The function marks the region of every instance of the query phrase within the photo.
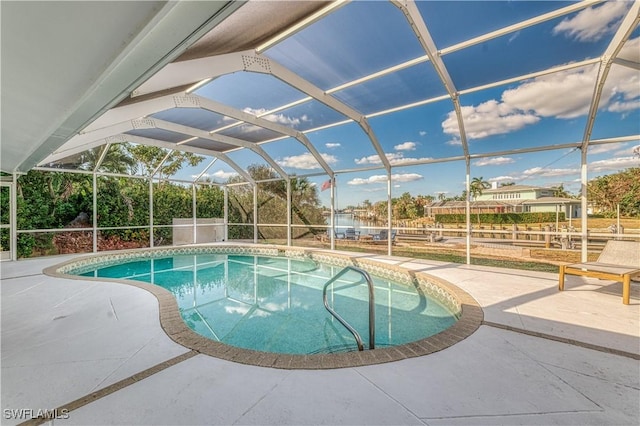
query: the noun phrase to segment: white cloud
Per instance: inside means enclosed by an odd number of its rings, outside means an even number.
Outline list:
[[[404,157],[400,158],[397,158],[390,160],[390,163],[394,165],[410,163],[410,162],[425,161],[431,160],[434,158],[430,157],[418,157],[420,158],[414,157]]]
[[[620,144],[604,144],[600,145],[589,145],[588,152],[588,154],[601,154],[610,152],[620,148]]]
[[[385,175],[374,175],[367,178],[355,178],[347,182],[348,185],[366,185],[370,184],[387,182],[387,176]]]
[[[231,177],[236,176],[239,174],[236,172],[227,172],[220,169],[210,175],[212,176],[219,179],[225,180]]]
[[[588,168],[590,172],[616,171],[620,171],[632,167],[640,167],[640,159],[632,157],[619,157],[605,160],[595,161],[588,164]]]
[[[304,154],[293,156],[288,156],[281,159],[275,159],[276,163],[282,167],[289,167],[291,168],[309,170],[322,168],[317,161],[314,156],[310,153],[302,153]],[[329,154],[321,153],[322,158],[329,164],[334,164],[339,160],[334,156]]]
[[[364,185],[380,183],[387,183],[387,175],[373,175],[366,179],[360,178],[355,178],[347,182],[347,184],[352,185]],[[392,181],[397,182],[409,182],[423,179],[422,175],[414,173],[407,173],[405,174],[393,174],[391,177]]]
[[[423,131],[419,131],[419,135],[421,136],[425,136],[427,133],[428,132],[421,130]]]
[[[458,138],[455,138],[450,140],[445,143],[446,145],[455,146],[460,146],[462,145],[462,141]]]
[[[512,158],[508,157],[496,157],[494,158],[486,158],[478,160],[473,165],[477,166],[501,165],[513,163],[516,161]]]
[[[467,137],[471,139],[478,139],[490,136],[512,132],[520,129],[527,125],[535,123],[541,119],[531,113],[526,113],[518,110],[504,103],[500,103],[495,100],[489,100],[477,106],[465,106],[461,107],[461,111]],[[458,122],[455,111],[451,111],[446,120],[442,122],[443,133],[459,137],[459,131]]]
[[[601,101],[600,107],[605,108],[611,112],[624,112],[640,109],[640,75],[636,69],[618,65],[614,65],[611,69],[602,91],[602,97],[605,101]],[[620,55],[630,51],[640,51],[640,37],[627,42]],[[640,54],[636,53],[633,55],[625,55],[626,58],[632,57],[631,60],[640,60]]]
[[[518,179],[518,178],[511,176],[497,176],[499,177],[489,178],[488,181],[491,182],[495,182],[510,181],[514,181]]]
[[[638,151],[640,154],[640,145],[631,146],[630,144],[628,145],[618,145],[614,147],[617,148],[622,148],[618,150],[614,153],[615,158],[616,157],[624,157],[629,156],[633,157]]]
[[[564,119],[571,119],[588,114],[598,71],[598,64],[589,66],[555,73],[533,79],[513,89],[507,90],[502,94],[502,102],[513,108],[518,110],[531,112],[540,117],[552,117]],[[613,66],[610,71],[601,94],[600,108],[607,109],[612,112],[622,112],[640,108],[640,77],[637,70],[621,66]],[[640,50],[640,37],[628,42],[625,46],[626,50]]]
[[[291,117],[280,114],[275,114],[273,113],[262,116],[261,118],[277,123],[288,126],[294,126],[298,125],[302,122],[310,121],[308,116],[304,115],[298,118]],[[243,111],[254,115],[259,116],[266,113],[268,110],[263,108],[257,109],[246,107]]]
[[[431,157],[422,157],[418,158],[412,157],[404,157],[404,153],[400,152],[394,153],[385,153],[386,156],[390,163],[395,165],[418,161],[424,161],[431,160]],[[370,155],[372,156],[363,157],[358,159],[354,159],[354,162],[359,165],[378,164],[383,163],[378,155]]]
[[[631,2],[619,1],[609,2],[597,7],[591,7],[583,10],[574,16],[563,20],[553,28],[553,34],[559,34],[563,33],[568,38],[584,42],[594,42],[599,40],[606,35],[614,32],[620,19],[624,16]]]
[[[359,159],[354,159],[355,163],[359,165],[376,164],[381,164],[382,162],[380,158],[377,154],[376,154],[365,157],[363,157]],[[389,160],[391,160],[395,158],[402,157],[402,153],[387,153],[386,155]]]
[[[607,110],[611,112],[623,112],[627,111],[640,109],[640,99],[632,101],[624,102],[617,101],[612,103],[608,106]]]
[[[399,182],[409,182],[413,181],[422,180],[423,176],[419,174],[415,173],[407,173],[403,174],[395,174],[391,175],[392,181]]]
[[[547,178],[563,176],[568,176],[573,175],[579,173],[579,168],[556,168],[556,169],[537,167],[527,169],[522,172],[523,178],[539,177],[540,178]]]
[[[506,90],[502,95],[502,101],[512,108],[517,110],[530,112],[538,116],[571,119],[588,113],[598,69],[596,65],[574,70],[569,70],[539,77],[522,84],[514,89]]]
[[[411,151],[415,150],[416,144],[413,142],[409,142],[409,141],[394,146],[394,150],[399,151]]]
[[[341,146],[341,144],[339,143],[325,143],[325,147],[331,149],[336,148]]]
[[[480,139],[485,137],[513,132],[535,123],[546,117],[561,119],[573,119],[588,114],[599,65],[594,64],[587,66],[554,73],[529,80],[512,89],[505,90],[502,94],[500,100],[489,100],[476,106],[463,106],[461,110],[466,133],[469,139]],[[601,94],[599,109],[617,113],[626,113],[640,109],[640,75],[635,69],[615,64],[610,70]],[[451,111],[441,125],[444,133],[454,137],[446,145],[460,145],[458,123],[455,111]],[[640,57],[640,36],[626,42],[620,54],[627,58]]]

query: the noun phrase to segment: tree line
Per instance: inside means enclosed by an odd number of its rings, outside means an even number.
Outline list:
[[[82,231],[19,233],[17,247],[18,257],[65,252],[65,244],[80,252],[92,250],[93,240],[91,229],[95,220],[98,228],[122,228],[98,230],[98,249],[103,250],[149,246],[152,237],[155,245],[172,244],[172,223],[175,218],[224,218],[224,190],[208,181],[196,184],[194,213],[193,185],[166,180],[187,164],[194,166],[203,161],[203,157],[188,153],[170,152],[154,147],[121,144],[112,146],[105,156],[98,150],[88,151],[75,160],[75,166],[83,170],[117,174],[141,173],[154,176],[151,185],[148,178],[100,175],[96,178],[97,201],[94,219],[93,202],[93,176],[89,174],[32,170],[18,179],[17,192],[17,230],[80,228]],[[266,165],[251,165],[246,171],[255,180],[269,180],[257,185],[257,220],[259,224],[283,224],[279,227],[259,226],[257,238],[262,239],[281,239],[287,236],[287,184]],[[254,239],[253,185],[243,184],[241,177],[231,177],[226,184],[239,184],[228,186],[228,221],[235,225],[229,227],[229,239]],[[291,207],[293,223],[303,225],[293,237],[302,237],[319,232],[314,226],[324,224],[317,189],[304,178],[291,177]],[[2,233],[2,247],[8,247],[8,233]],[[153,235],[150,235],[150,211],[152,209]]]
[[[588,183],[587,190],[589,202],[596,212],[607,217],[614,217],[617,213],[617,208],[619,204],[621,216],[630,217],[640,217],[640,167],[626,169],[617,173],[591,179]],[[424,216],[424,207],[435,201],[465,201],[468,193],[464,189],[461,194],[448,196],[444,193],[439,193],[437,198],[431,195],[420,195],[414,196],[407,192],[403,193],[400,197],[391,198],[392,214],[393,218],[401,220],[410,219],[416,219]],[[375,202],[365,200],[357,206],[348,206],[347,209],[363,209],[369,212],[372,219],[386,220],[388,204],[386,200]],[[471,201],[475,199],[492,185],[481,177],[474,177],[470,183]],[[563,184],[553,187],[553,197],[580,199],[580,194],[573,194],[566,190]],[[500,184],[500,187],[514,186],[516,182],[505,182]]]
[[[153,182],[150,187],[149,178],[97,175],[97,195],[96,222],[98,228],[124,228],[99,230],[98,240],[99,250],[148,245],[152,237],[155,245],[172,244],[171,226],[174,218],[210,218],[222,218],[224,214],[224,191],[218,186],[205,181],[196,185],[194,213],[191,185],[168,181],[186,164],[193,166],[200,164],[205,158],[191,153],[170,152],[160,148],[126,144],[110,145],[106,154],[97,148],[83,153],[73,160],[76,168],[115,174],[138,174],[153,175]],[[93,176],[89,174],[32,170],[18,179],[17,192],[17,230],[75,228],[93,228]],[[248,174],[257,182],[257,208],[257,239],[285,239],[287,235],[287,182],[266,165],[252,165],[247,168]],[[615,216],[618,205],[623,216],[640,217],[640,168],[631,168],[614,174],[594,178],[588,182],[588,198],[592,206],[605,216]],[[317,188],[306,179],[293,176],[290,180],[291,192],[291,218],[294,225],[293,238],[301,238],[322,232],[326,222],[322,214]],[[230,239],[254,239],[254,198],[252,185],[244,184],[240,176],[228,179],[228,211]],[[61,239],[58,233],[19,233],[17,250],[20,258],[36,254],[55,254]],[[406,192],[391,200],[392,218],[399,220],[411,220],[424,216],[425,207],[437,199],[430,195],[412,195]],[[373,214],[372,219],[387,220],[387,201],[373,202],[366,200],[358,206]],[[481,176],[471,181],[470,190],[473,199],[490,186]],[[83,231],[85,239],[72,237],[74,245],[92,245],[92,234]],[[578,197],[568,193],[561,185],[554,189],[554,195],[561,197]],[[8,223],[5,191],[3,187],[2,223]],[[466,200],[466,192],[452,197],[438,196],[438,200]],[[3,228],[1,236],[3,248],[8,246],[9,231]],[[154,236],[149,235],[151,207],[153,211]],[[153,190],[153,207],[149,204]],[[514,185],[511,181],[501,186]]]

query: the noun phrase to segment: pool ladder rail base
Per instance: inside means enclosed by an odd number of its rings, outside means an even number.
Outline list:
[[[356,272],[363,276],[368,285],[369,295],[369,349],[372,350],[375,348],[375,301],[373,280],[367,271],[353,266],[347,266],[326,282],[323,288],[323,302],[325,307],[355,338],[359,351],[363,351],[364,347],[362,339],[359,333],[330,306],[327,299],[327,288],[336,281],[343,275],[350,271]]]

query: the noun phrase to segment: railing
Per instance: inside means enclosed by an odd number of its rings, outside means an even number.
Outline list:
[[[351,270],[361,274],[367,282],[369,291],[369,349],[375,349],[375,303],[373,282],[371,277],[367,271],[351,266],[347,266],[324,284],[323,291],[323,302],[326,309],[354,336],[357,343],[359,351],[364,351],[364,346],[361,337],[358,332],[339,315],[334,309],[329,306],[327,298],[327,289],[329,285],[333,283],[343,275]]]

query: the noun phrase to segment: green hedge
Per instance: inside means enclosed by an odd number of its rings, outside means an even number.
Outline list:
[[[526,213],[483,213],[479,215],[479,219],[480,223],[491,224],[511,224],[540,223],[552,223],[556,221],[556,212],[528,212]],[[435,221],[443,224],[462,223],[466,223],[466,214],[435,214]],[[471,223],[478,223],[478,215],[471,213]],[[563,212],[558,214],[558,221],[565,221],[565,213]]]

